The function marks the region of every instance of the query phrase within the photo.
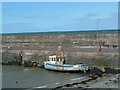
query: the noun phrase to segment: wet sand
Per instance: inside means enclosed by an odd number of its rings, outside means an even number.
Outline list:
[[[51,88],[55,89],[66,88],[114,88],[112,89],[117,88],[115,89],[119,88],[119,84],[120,82],[118,77],[120,77],[120,74],[105,74],[107,73],[95,74],[94,75],[91,73],[84,74],[82,73],[65,73],[50,71],[45,70],[45,69],[24,67],[20,66],[10,66],[6,65],[1,69],[3,70],[2,77],[2,87],[5,88],[27,88],[31,89],[40,88]]]
[[[71,79],[77,78],[81,78],[85,76],[87,76],[80,73],[65,73],[50,71],[43,69],[39,68],[27,67],[20,66],[10,65],[3,65],[2,68],[2,87],[5,88],[38,88],[36,87],[40,88],[41,87],[52,88],[58,85],[58,82],[60,86],[61,85],[66,82],[66,83]]]
[[[70,84],[66,84],[60,87],[56,87],[56,89],[61,88],[105,88],[114,89],[118,89],[119,88],[120,89],[119,85],[120,83],[119,79],[118,81],[119,74],[104,74],[103,77],[96,77],[98,78],[91,80],[89,77],[88,80],[86,79],[80,81],[75,83]]]
[[[93,88],[118,88],[119,83],[118,80],[118,75],[116,74],[117,75],[111,74],[106,75],[108,76],[104,76],[102,77],[87,83],[84,87],[85,87],[88,88],[86,87]]]

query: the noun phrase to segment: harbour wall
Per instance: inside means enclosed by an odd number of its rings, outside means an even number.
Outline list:
[[[72,34],[58,34],[58,35],[53,33],[52,35],[47,34],[43,35],[45,34],[37,35],[39,34],[33,35],[28,35],[24,34],[16,35],[6,35],[0,36],[0,38],[2,41],[2,47],[5,47],[5,49],[1,50],[2,56],[2,62],[17,61],[21,62],[20,61],[22,60],[39,62],[42,64],[44,60],[48,59],[48,56],[54,54],[56,54],[57,46],[60,44],[64,47],[69,47],[70,50],[71,46],[72,48],[77,47],[92,46],[94,47],[99,46],[107,46],[107,48],[112,47],[113,49],[113,45],[116,45],[118,48],[118,34],[116,33],[111,33],[103,34],[105,33],[99,34],[95,34],[97,33],[92,34],[86,33],[88,34],[78,34],[80,33]],[[89,51],[83,52],[79,51],[79,50],[74,52],[74,49],[73,51],[69,50],[69,51],[65,50],[66,58],[66,63],[76,64],[79,63],[83,63],[87,64],[91,66],[102,66],[113,67],[117,67],[118,61],[118,53],[112,53],[114,52],[109,53],[105,53],[104,50],[102,52],[98,52],[94,51],[93,52]],[[46,50],[44,49],[47,48],[51,47],[56,48],[56,50]],[[39,51],[38,48],[40,48],[40,49]],[[17,48],[16,49],[16,50],[13,49]],[[43,48],[42,51],[41,48],[42,48]]]
[[[118,60],[119,54],[117,53],[109,53],[93,52],[65,52],[66,62],[64,63],[68,64],[66,63],[71,64],[79,64],[81,63],[86,64],[90,66],[105,67],[118,68]],[[2,62],[11,61],[20,61],[20,59],[28,61],[33,61],[37,62],[41,65],[43,65],[43,61],[47,60],[49,55],[55,54],[52,52],[48,51],[30,50],[8,50],[10,51],[6,50],[8,51],[3,50],[2,53]],[[22,58],[20,57],[20,53],[22,53]]]
[[[53,46],[57,46],[61,43],[64,46],[95,46],[99,44],[100,45],[107,45],[111,46],[115,44],[116,45],[118,45],[118,34],[97,34],[99,35],[95,34],[66,34],[68,35],[63,34],[61,35],[12,35],[0,36],[0,37],[2,41],[2,45],[4,46],[15,47],[13,46],[24,47],[40,47]]]

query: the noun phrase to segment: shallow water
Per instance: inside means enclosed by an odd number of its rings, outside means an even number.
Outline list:
[[[19,66],[7,65],[3,65],[2,68],[2,88],[26,88],[41,87],[48,86],[53,84],[54,87],[54,84],[60,84],[62,82],[69,80],[76,80],[81,78],[85,76],[86,76],[86,75],[79,73],[66,73],[58,72],[50,71],[43,69],[39,68],[27,67]]]

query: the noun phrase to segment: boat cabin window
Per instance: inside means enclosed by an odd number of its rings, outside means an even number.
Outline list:
[[[56,58],[51,58],[53,62],[54,60],[55,62]]]
[[[56,61],[56,56],[49,56],[49,61]]]

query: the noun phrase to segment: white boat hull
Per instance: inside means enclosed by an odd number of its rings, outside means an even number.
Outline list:
[[[65,71],[66,73],[66,71],[70,72],[79,71],[88,71],[88,66],[82,64],[76,65],[63,64],[59,64],[51,63],[48,61],[44,61],[44,68],[49,70],[60,71]]]

